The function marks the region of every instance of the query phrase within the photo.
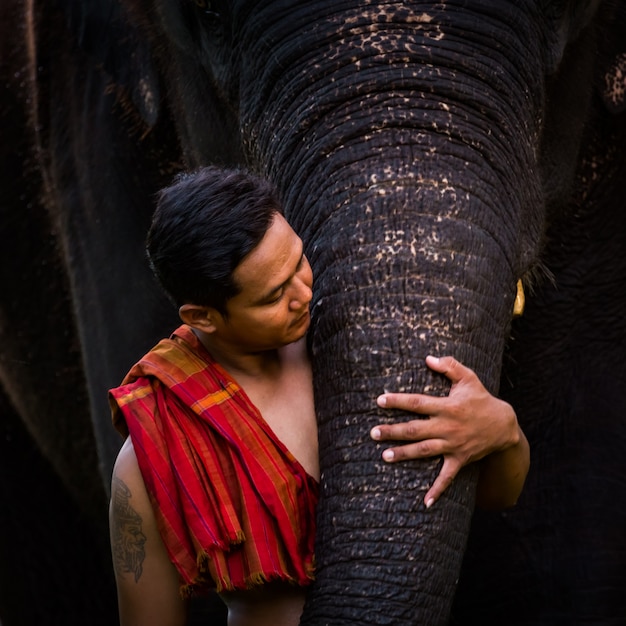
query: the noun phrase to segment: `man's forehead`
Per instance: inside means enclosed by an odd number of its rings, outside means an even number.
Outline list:
[[[302,254],[303,243],[283,217],[278,214],[262,240],[243,260],[235,270],[234,277],[242,289],[257,294],[279,286],[293,272]]]

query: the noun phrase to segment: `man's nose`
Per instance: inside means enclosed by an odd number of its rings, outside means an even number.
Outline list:
[[[295,290],[291,300],[291,305],[294,310],[300,307],[304,304],[308,304],[312,299],[312,287],[304,281],[296,277],[293,285]]]

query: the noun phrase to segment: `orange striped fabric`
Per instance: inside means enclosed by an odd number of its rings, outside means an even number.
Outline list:
[[[167,550],[182,578],[181,592],[186,596],[212,587],[219,591],[249,589],[272,580],[282,580],[305,586],[313,580],[314,560],[315,511],[319,490],[317,481],[309,475],[271,430],[245,393],[228,373],[215,362],[189,327],[184,324],[168,339],[163,340],[132,368],[120,386],[109,391],[114,426],[125,436],[130,434],[138,461]]]

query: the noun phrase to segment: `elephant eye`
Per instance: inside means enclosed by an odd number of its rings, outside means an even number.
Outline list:
[[[182,7],[189,32],[204,57],[208,56],[206,46],[223,46],[228,35],[230,26],[228,4],[225,0],[186,0]]]
[[[217,3],[210,0],[194,0],[194,4],[203,12],[204,16],[214,19],[219,18],[220,14],[216,9],[218,8],[215,6]]]
[[[220,17],[220,13],[217,6],[218,2],[213,1],[209,0],[192,0],[196,6],[201,12],[204,19],[208,19],[212,21],[218,20]]]

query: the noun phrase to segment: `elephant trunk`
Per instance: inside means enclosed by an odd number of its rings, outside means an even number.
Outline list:
[[[535,115],[542,90],[529,88],[530,76],[520,74],[517,53],[529,56],[528,72],[539,71],[539,61],[524,49],[533,45],[514,4],[499,13],[517,27],[505,30],[509,39],[496,53],[489,48],[494,37],[478,36],[476,50],[481,59],[496,58],[491,67],[453,54],[454,32],[446,14],[412,12],[402,3],[385,5],[386,16],[346,17],[339,23],[329,7],[328,23],[308,32],[306,15],[302,15],[303,31],[290,27],[294,56],[255,67],[262,51],[253,51],[248,65],[255,96],[243,94],[253,105],[241,111],[248,154],[280,188],[288,218],[303,238],[315,277],[311,339],[322,476],[317,547],[317,578],[308,599],[302,624],[445,624],[448,618],[473,508],[477,470],[465,469],[431,510],[424,509],[423,496],[439,470],[439,460],[386,465],[381,459],[382,447],[371,440],[368,431],[379,422],[408,418],[379,410],[374,399],[385,390],[446,394],[446,381],[426,371],[424,356],[451,354],[474,369],[491,391],[497,388],[503,349],[512,310],[516,283],[539,241],[540,188],[534,151],[539,132]],[[314,55],[325,32],[338,46]],[[510,91],[497,81],[504,75],[511,77]],[[267,26],[277,41],[280,21]],[[268,82],[260,87],[251,77],[263,76]]]
[[[340,623],[379,624],[393,612],[395,624],[444,623],[459,570],[474,501],[475,470],[465,471],[432,509],[426,510],[422,501],[439,468],[439,460],[389,465],[381,461],[382,447],[371,440],[368,433],[375,424],[407,417],[378,410],[374,398],[385,390],[445,394],[445,381],[426,372],[424,356],[452,354],[473,367],[492,389],[496,388],[505,333],[513,301],[513,275],[500,247],[486,231],[452,217],[440,219],[441,205],[460,200],[438,188],[396,185],[373,186],[355,195],[346,207],[326,220],[310,252],[313,265],[322,269],[317,273],[311,333],[322,468],[322,496],[319,512],[317,584],[311,591],[305,624]]]

